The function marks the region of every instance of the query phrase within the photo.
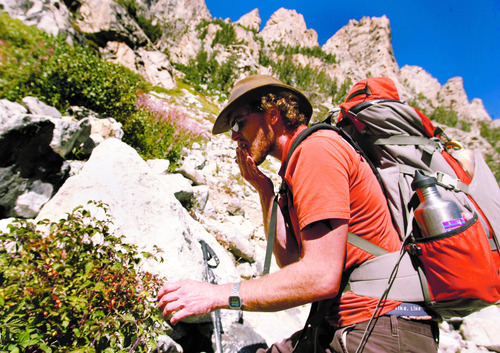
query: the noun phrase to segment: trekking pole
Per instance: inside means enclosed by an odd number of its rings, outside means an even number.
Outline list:
[[[200,239],[200,242],[203,254],[205,274],[205,278],[209,283],[216,284],[215,277],[212,268],[216,268],[219,264],[219,260],[217,256],[211,247],[204,241]],[[214,327],[215,347],[215,353],[222,353],[222,346],[221,342],[222,328],[220,310],[216,310],[211,312],[211,316]],[[215,261],[215,265],[209,263],[213,259]]]

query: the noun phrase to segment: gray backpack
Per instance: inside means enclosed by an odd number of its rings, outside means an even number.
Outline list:
[[[349,233],[348,242],[374,255],[374,258],[353,269],[346,287],[356,294],[379,298],[382,305],[385,298],[419,304],[443,318],[467,315],[479,309],[500,301],[500,216],[500,189],[491,171],[478,151],[474,152],[474,168],[467,171],[449,152],[460,145],[448,139],[442,130],[436,129],[428,118],[418,110],[400,101],[394,82],[388,78],[368,78],[355,84],[345,102],[341,104],[337,127],[328,123],[314,124],[299,135],[291,147],[286,163],[297,146],[311,134],[320,129],[333,129],[358,150],[370,162],[385,194],[393,218],[393,222],[400,235],[402,243],[400,252],[390,253],[358,236]],[[466,224],[452,231],[429,237],[422,237],[414,220],[414,211],[419,201],[411,187],[416,170],[437,179],[439,192],[443,198],[454,201],[462,212],[468,212],[474,215]],[[264,269],[268,272],[275,228],[275,219],[273,215],[278,208],[274,203],[268,239],[268,249]],[[283,183],[281,193],[289,192],[287,185]]]

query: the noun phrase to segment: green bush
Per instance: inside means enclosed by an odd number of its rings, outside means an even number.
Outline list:
[[[345,101],[346,97],[347,98],[348,94],[351,89],[353,84],[351,78],[347,77],[338,90],[334,93],[332,91],[332,102],[334,105],[338,105]],[[335,81],[335,88],[337,83]]]
[[[220,44],[224,46],[228,46],[235,43],[236,41],[236,34],[233,25],[222,21],[221,20],[218,24],[222,27],[221,29],[217,31],[213,41],[212,42],[212,47],[216,45],[216,44]]]
[[[139,93],[152,87],[142,77],[119,65],[104,61],[88,48],[68,45],[62,38],[55,38],[33,27],[26,26],[19,21],[11,19],[7,14],[0,12],[0,98],[20,102],[25,96],[32,95],[62,111],[73,105],[83,106],[103,115],[114,118],[123,125],[124,134],[123,141],[133,147],[145,158],[168,158],[174,167],[181,156],[182,147],[188,146],[198,138],[197,134],[183,130],[184,126],[171,121],[159,121],[151,118],[149,113],[138,108]],[[206,60],[199,59],[198,70],[204,82],[213,68],[200,68]],[[122,1],[134,11],[136,4],[134,0]],[[215,60],[207,65],[217,64]]]
[[[465,121],[460,119],[458,115],[454,110],[448,109],[444,107],[439,107],[434,110],[434,112],[430,115],[430,119],[450,127],[455,127],[467,132],[470,132],[471,128],[471,125]]]
[[[138,272],[138,266],[144,257],[154,256],[147,253],[138,254],[136,246],[123,243],[123,238],[109,234],[109,221],[96,220],[84,207],[79,207],[58,222],[41,221],[37,227],[28,221],[17,221],[11,225],[9,233],[0,233],[0,352],[146,352],[155,347],[157,335],[162,334],[163,320],[155,305],[155,296],[160,286],[160,280],[151,274]],[[91,241],[94,236],[103,238],[101,243]],[[39,233],[40,228],[49,230],[48,234]],[[107,213],[106,205],[96,204],[101,208]]]
[[[136,112],[137,89],[145,89],[150,86],[138,75],[119,65],[106,62],[97,57],[90,49],[77,46],[69,46],[62,37],[54,38],[34,28],[23,25],[20,21],[11,19],[3,12],[0,16],[0,39],[3,43],[0,54],[3,60],[0,75],[2,82],[0,89],[0,98],[4,98],[14,101],[19,101],[27,95],[37,96],[46,103],[63,111],[71,105],[80,105],[114,118],[123,124],[127,124],[127,120],[131,113]]]
[[[216,53],[214,53],[209,57],[206,51],[201,50],[197,55],[195,59],[190,59],[189,65],[177,64],[174,63],[175,68],[185,74],[184,81],[194,86],[195,90],[202,92],[207,91],[216,90],[226,96],[232,88],[236,78],[237,73],[236,56],[234,55],[230,56],[227,61],[221,64],[215,59]]]
[[[447,109],[443,107],[439,107],[431,114],[430,119],[442,124],[452,127],[456,127],[458,123],[459,119],[457,113],[451,110],[452,109]]]
[[[221,19],[217,19],[209,20],[204,19],[196,26],[196,30],[200,33],[199,38],[203,40],[206,36],[208,32],[208,25],[213,23],[221,27],[216,33],[211,45],[213,48],[216,44],[220,44],[224,46],[228,46],[236,43],[236,33],[233,24],[227,23]]]
[[[282,54],[287,56],[297,54],[301,54],[305,55],[309,57],[314,57],[318,58],[322,60],[327,64],[337,64],[336,56],[331,54],[327,54],[320,46],[310,47],[301,47],[299,46],[293,47],[289,45],[286,46],[282,45],[278,45],[275,49],[277,54]]]
[[[492,146],[497,148],[497,150],[500,146],[498,146],[500,139],[500,128],[496,128],[490,127],[490,125],[484,122],[480,122],[480,135],[488,141]],[[500,151],[496,151],[500,153]]]

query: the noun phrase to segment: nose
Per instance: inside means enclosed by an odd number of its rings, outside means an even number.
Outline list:
[[[236,132],[232,130],[230,130],[231,139],[234,141],[239,142],[237,141],[241,140],[241,134],[240,132]]]

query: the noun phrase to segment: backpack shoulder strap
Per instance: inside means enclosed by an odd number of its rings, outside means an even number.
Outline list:
[[[347,241],[348,243],[377,257],[388,253],[389,252],[380,247],[361,237],[350,232],[348,232],[348,236]]]
[[[284,162],[286,167],[290,159],[296,149],[299,145],[301,143],[308,137],[312,134],[319,130],[325,129],[330,130],[336,131],[337,133],[341,134],[341,130],[336,126],[325,123],[316,123],[307,128],[299,134],[293,142],[288,153],[285,161]]]

